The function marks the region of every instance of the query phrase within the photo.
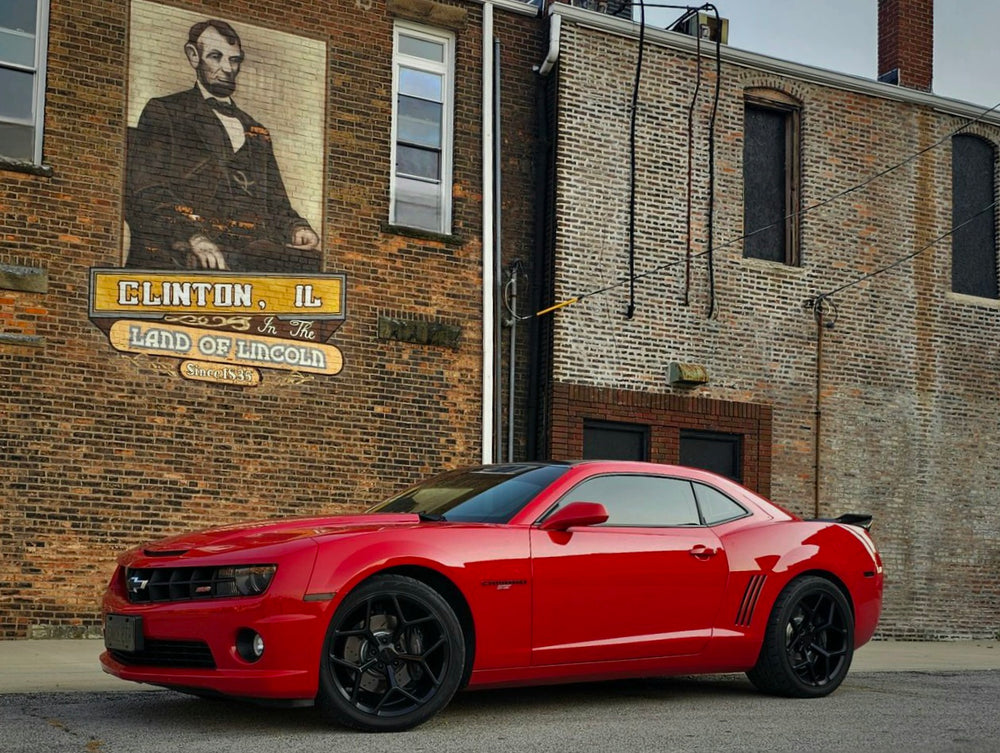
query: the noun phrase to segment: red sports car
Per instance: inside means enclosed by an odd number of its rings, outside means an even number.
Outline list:
[[[269,521],[182,535],[123,553],[103,601],[106,651],[100,658],[106,673],[192,693],[317,705],[333,721],[369,731],[401,730],[418,725],[442,709],[458,689],[661,675],[745,671],[758,689],[787,696],[818,697],[837,689],[848,671],[854,650],[872,638],[881,610],[883,575],[880,558],[865,528],[871,517],[847,514],[836,520],[802,520],[726,478],[696,469],[640,463],[588,462],[494,465],[448,472],[398,494],[364,514]]]

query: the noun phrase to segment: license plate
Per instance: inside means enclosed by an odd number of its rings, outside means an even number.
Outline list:
[[[104,631],[104,641],[107,649],[128,652],[142,651],[143,645],[142,618],[137,616],[107,614],[105,618]]]

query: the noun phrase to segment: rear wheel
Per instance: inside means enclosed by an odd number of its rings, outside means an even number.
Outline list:
[[[779,695],[804,698],[825,696],[837,688],[847,674],[853,655],[854,629],[852,613],[847,599],[833,583],[816,576],[805,576],[791,582],[780,594],[769,618],[764,640],[757,663],[747,674],[752,683],[762,691]]]
[[[429,719],[449,702],[460,684],[465,660],[465,644],[460,624],[448,603],[437,591],[415,579],[397,575],[373,577],[347,596],[334,615],[327,633],[321,660],[319,706],[329,718],[341,724],[369,731],[398,731],[413,727]]]

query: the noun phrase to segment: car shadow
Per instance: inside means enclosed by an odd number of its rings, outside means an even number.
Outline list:
[[[647,704],[659,711],[668,710],[672,702],[688,701],[697,696],[727,697],[760,696],[743,675],[706,675],[662,678],[653,678],[467,691],[459,693],[443,711],[418,729],[429,731],[457,724],[470,728],[492,726],[502,716],[508,723],[513,715],[533,718],[601,717],[618,706],[633,708]],[[64,702],[92,704],[92,713],[108,721],[132,717],[128,712],[133,705],[147,727],[177,730],[180,724],[186,731],[209,734],[258,730],[276,733],[354,735],[358,733],[329,722],[314,707],[290,707],[263,705],[234,699],[194,696],[174,691],[157,689],[138,693],[103,692],[92,694],[66,694],[60,699]]]

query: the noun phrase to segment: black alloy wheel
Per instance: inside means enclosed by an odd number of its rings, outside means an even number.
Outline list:
[[[334,615],[327,633],[321,664],[319,706],[329,718],[341,724],[368,731],[399,731],[413,727],[427,720],[447,704],[459,687],[465,661],[465,643],[460,624],[448,603],[437,591],[420,581],[399,574],[373,577],[347,596]]]
[[[791,697],[809,698],[825,696],[837,688],[846,676],[853,657],[854,627],[853,615],[847,599],[837,586],[822,577],[804,576],[793,581],[779,594],[769,619],[761,651],[756,666],[746,674],[754,685],[764,692]]]

